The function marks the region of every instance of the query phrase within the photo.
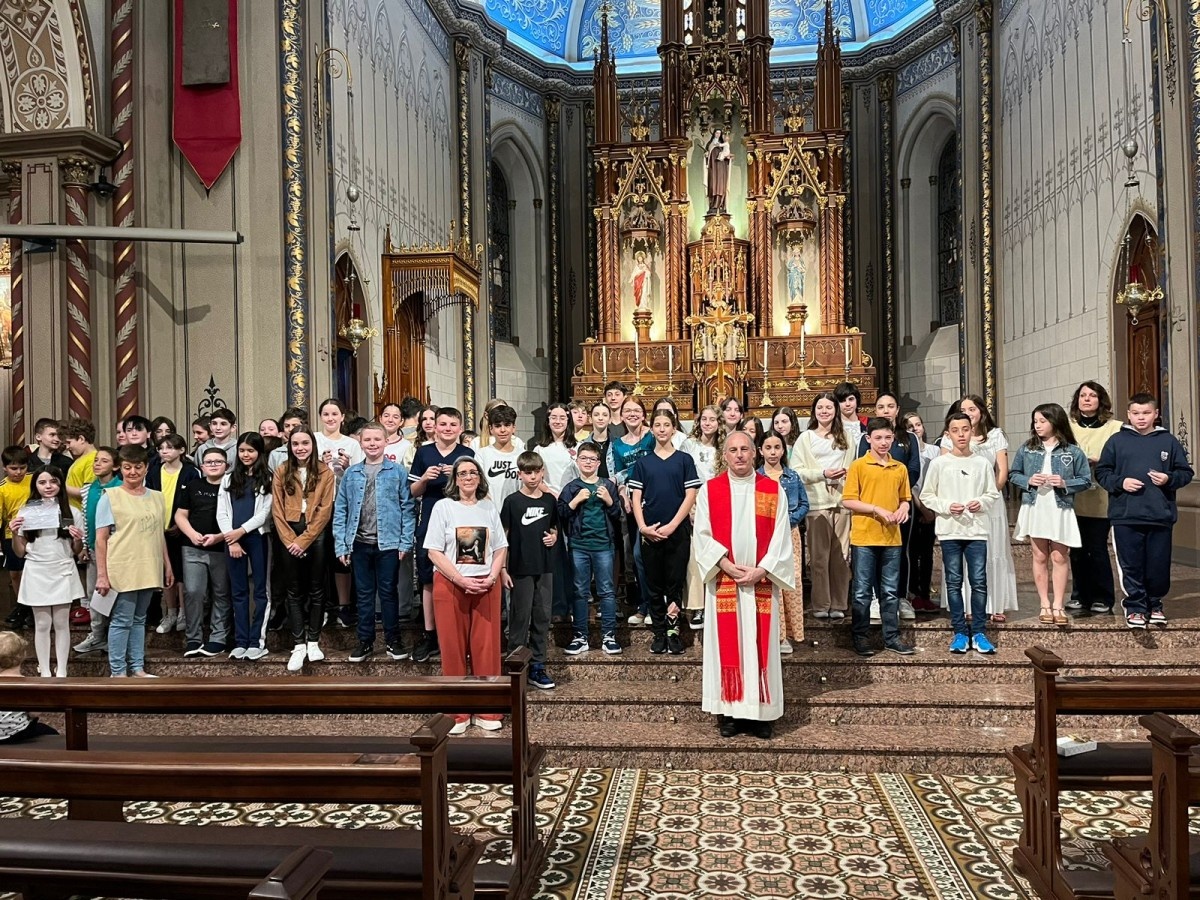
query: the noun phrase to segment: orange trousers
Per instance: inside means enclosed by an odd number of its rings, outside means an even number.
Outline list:
[[[435,572],[433,583],[433,606],[435,622],[442,658],[442,671],[445,676],[497,676],[501,674],[501,587],[498,581],[489,592],[482,594],[469,594],[454,585],[439,572]],[[499,720],[504,718],[498,714],[484,714],[477,718]],[[469,716],[455,713],[456,721],[465,721]]]

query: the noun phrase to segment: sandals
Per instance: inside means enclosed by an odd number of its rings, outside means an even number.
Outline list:
[[[1051,625],[1055,624],[1055,617],[1049,606],[1040,606],[1039,622],[1042,624]]]
[[[1058,609],[1053,611],[1053,624],[1060,627],[1069,625],[1070,621],[1068,617],[1063,609]]]
[[[1006,622],[1006,616],[1003,614],[994,614],[989,618],[993,624],[1002,624]]]

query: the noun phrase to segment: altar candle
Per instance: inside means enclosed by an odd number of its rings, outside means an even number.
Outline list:
[[[607,382],[607,346],[602,344],[602,377],[605,382]]]
[[[764,377],[767,373],[768,369],[769,341],[764,341],[763,356],[762,366]]]
[[[673,373],[673,345],[668,345],[668,374]]]
[[[802,323],[802,327],[800,337],[800,351],[801,365],[806,365],[805,337],[804,327]]]
[[[845,366],[849,367],[851,363],[851,342],[849,337],[846,336],[844,345],[845,347]]]
[[[640,345],[638,332],[635,330],[635,374],[640,370]]]

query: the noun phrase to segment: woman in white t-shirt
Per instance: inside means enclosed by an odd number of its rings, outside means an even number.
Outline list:
[[[362,461],[366,457],[357,440],[342,433],[341,428],[345,420],[345,408],[339,399],[329,398],[322,402],[319,408],[321,431],[316,436],[316,450],[318,459],[330,468],[335,476],[335,492],[342,476],[350,466]],[[351,576],[349,567],[342,564],[333,550],[332,524],[325,532],[326,556],[332,566],[338,603],[337,624],[344,628],[352,627],[354,618],[351,597]]]
[[[481,467],[473,457],[460,457],[453,465],[443,498],[433,506],[423,545],[435,570],[433,585],[433,609],[441,651],[443,675],[462,676],[468,675],[467,657],[474,676],[496,676],[501,674],[501,598],[500,575],[504,568],[508,544],[499,512],[488,496],[488,486]],[[490,714],[471,716],[456,714],[451,734],[462,735],[471,723],[486,730],[499,730],[502,716]]]

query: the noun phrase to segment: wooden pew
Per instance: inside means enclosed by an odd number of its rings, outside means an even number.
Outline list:
[[[74,894],[182,900],[240,900],[259,885],[264,869],[286,865],[298,844],[307,844],[333,855],[319,892],[322,900],[405,897],[426,900],[471,900],[474,868],[483,849],[474,839],[451,832],[446,784],[448,717],[437,716],[412,735],[413,754],[309,753],[186,753],[145,751],[68,751],[5,747],[0,754],[0,780],[7,795],[102,802],[127,799],[250,802],[419,803],[422,811],[422,829],[362,830],[197,826],[95,821],[81,817],[73,805],[67,820],[0,819],[0,883],[29,900],[64,900]]]
[[[99,678],[37,679],[0,679],[0,708],[65,713],[65,735],[40,740],[32,746],[81,750],[171,750],[177,752],[275,752],[300,748],[321,752],[407,752],[407,738],[392,736],[196,736],[90,736],[89,714],[183,715],[352,714],[357,715],[459,713],[501,713],[511,717],[508,732],[492,738],[453,738],[448,751],[449,780],[455,783],[512,784],[513,796],[511,865],[481,864],[476,868],[476,895],[497,900],[524,900],[536,890],[545,850],[536,826],[536,805],[545,750],[527,739],[526,694],[530,651],[522,648],[506,659],[504,676],[481,678],[414,676],[403,680],[275,677],[242,679],[190,677],[139,680]],[[108,812],[81,798],[75,804],[91,818],[120,819],[120,804],[108,803]]]
[[[1014,769],[1016,793],[1024,816],[1022,833],[1014,853],[1014,865],[1030,882],[1041,897],[1059,900],[1106,900],[1113,897],[1112,873],[1065,869],[1062,862],[1059,793],[1065,790],[1150,790],[1152,769],[1150,744],[1143,742],[1101,742],[1095,751],[1064,758],[1057,754],[1058,716],[1135,715],[1161,711],[1183,714],[1200,714],[1200,677],[1173,676],[1071,677],[1058,675],[1065,662],[1046,648],[1036,647],[1025,650],[1034,667],[1034,733],[1032,743],[1015,747],[1006,754]]]
[[[297,849],[273,870],[264,881],[257,885],[249,894],[247,900],[318,900],[324,877],[333,861],[333,854],[326,850],[319,850],[309,846]]]
[[[1147,837],[1115,839],[1103,849],[1113,869],[1115,885],[1115,900],[1132,900],[1151,896],[1157,900],[1186,900],[1200,896],[1200,838],[1189,834],[1189,816],[1191,808],[1200,806],[1200,758],[1194,750],[1200,743],[1200,735],[1161,712],[1138,720],[1149,732],[1153,758],[1152,795],[1153,802],[1150,831]]]

